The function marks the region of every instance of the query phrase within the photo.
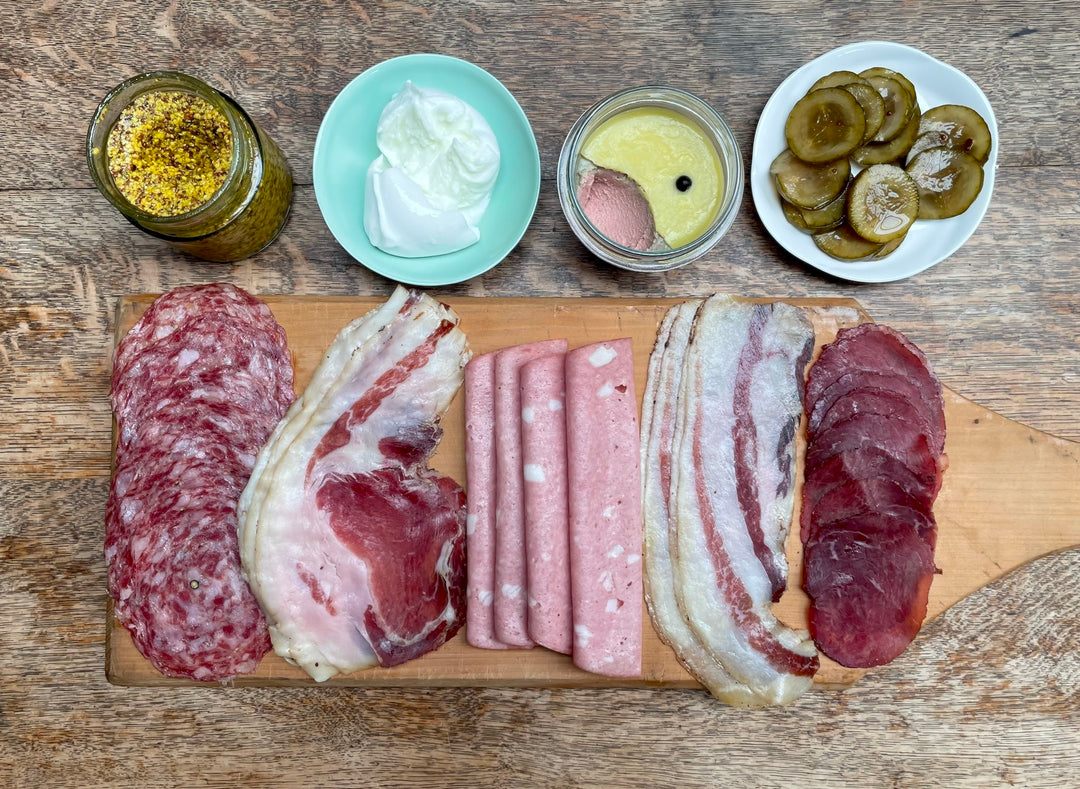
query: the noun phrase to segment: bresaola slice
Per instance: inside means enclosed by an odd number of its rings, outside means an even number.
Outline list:
[[[806,633],[788,628],[771,613],[771,604],[787,582],[784,546],[794,504],[795,437],[802,412],[802,373],[813,345],[813,329],[803,311],[786,304],[758,304],[718,294],[698,304],[689,328],[687,306],[680,306],[663,342],[658,340],[650,365],[648,424],[644,464],[648,585],[654,624],[690,671],[721,699],[748,706],[791,702],[809,687],[818,664],[816,652]]]
[[[824,348],[808,374],[806,407],[809,415],[800,531],[804,544],[804,587],[811,598],[810,625],[816,644],[827,656],[848,667],[868,667],[888,663],[903,651],[917,633],[926,614],[929,587],[936,569],[932,558],[937,531],[932,509],[947,462],[944,454],[945,422],[941,385],[922,352],[898,332],[886,326],[867,324],[839,331],[836,340]]]
[[[465,497],[457,484],[426,465],[441,436],[440,420],[461,384],[469,352],[455,312],[421,293],[399,287],[385,304],[343,329],[328,349],[308,387],[279,424],[260,456],[240,504],[241,555],[245,574],[267,618],[275,651],[318,680],[376,665],[391,666],[427,653],[452,637],[465,621]]]

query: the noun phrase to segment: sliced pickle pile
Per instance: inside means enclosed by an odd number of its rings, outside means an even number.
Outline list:
[[[993,144],[987,123],[973,108],[948,103],[922,113],[913,83],[900,72],[878,66],[858,73],[842,69],[822,76],[792,108],[785,125],[786,148],[772,163],[769,170],[778,191],[786,220],[800,231],[811,235],[818,248],[834,258],[850,261],[884,257],[899,247],[916,219],[944,219],[962,214],[975,200],[983,185],[983,169]]]

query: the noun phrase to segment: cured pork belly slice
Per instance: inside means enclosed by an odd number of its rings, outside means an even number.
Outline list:
[[[792,513],[795,427],[801,417],[802,370],[813,342],[813,329],[801,311],[786,304],[756,305],[720,295],[708,298],[697,313],[683,369],[676,420],[669,513],[675,518],[675,596],[690,627],[736,681],[746,686],[765,703],[788,703],[809,688],[818,666],[817,653],[807,633],[787,627],[770,612],[778,582],[769,561],[781,553]],[[737,469],[749,465],[754,473],[747,475]]]
[[[737,706],[757,706],[764,702],[748,688],[734,679],[684,620],[675,593],[674,551],[676,546],[675,521],[669,517],[668,505],[671,489],[672,457],[677,399],[691,326],[701,300],[681,303],[667,312],[662,322],[650,360],[642,408],[642,463],[643,482],[645,599],[654,625],[660,638],[671,647],[680,663],[718,699]]]
[[[443,644],[463,625],[465,597],[465,512],[463,491],[450,479],[438,476],[425,465],[441,436],[440,421],[462,381],[469,353],[455,313],[426,295],[399,287],[385,305],[345,328],[329,348],[310,385],[262,451],[244,497],[242,558],[245,572],[267,618],[275,651],[319,680],[379,664],[387,667],[419,656]]]
[[[522,462],[520,368],[526,362],[552,353],[565,354],[567,347],[566,339],[554,339],[514,346],[498,351],[495,358],[495,385],[496,541],[494,588],[494,625],[496,638],[507,645],[530,649],[534,644],[528,633],[527,567]]]
[[[467,493],[467,615],[466,634],[469,643],[477,648],[504,649],[508,647],[495,637],[494,625],[495,513],[496,482],[495,478],[494,377],[495,352],[491,352],[471,359],[465,368],[465,422]]]
[[[596,674],[621,677],[641,676],[642,642],[642,515],[640,469],[640,437],[631,342],[628,337],[574,348],[566,357],[567,442],[571,572],[574,629],[573,660],[578,667]]]
[[[555,353],[535,359],[522,365],[520,373],[521,411],[521,435],[524,519],[527,565],[528,611],[528,635],[535,643],[558,652],[570,654],[573,643],[573,620],[571,594],[565,407],[565,353]]]

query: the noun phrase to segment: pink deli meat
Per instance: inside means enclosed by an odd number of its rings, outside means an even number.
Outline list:
[[[571,653],[573,642],[573,622],[570,580],[566,437],[564,380],[565,354],[556,353],[530,361],[521,367],[521,435],[528,594],[528,631],[531,639],[542,646],[566,654]]]
[[[265,619],[241,573],[236,526],[236,505],[261,446],[292,400],[292,367],[284,333],[265,304],[233,285],[219,284],[176,289],[158,298],[120,342],[115,355],[111,398],[117,425],[116,461],[107,509],[105,551],[115,616],[131,633],[137,647],[159,671],[170,676],[199,680],[224,680],[253,671],[270,646]]]
[[[511,347],[497,352],[495,359],[495,403],[496,491],[496,549],[494,587],[494,625],[496,639],[509,646],[531,648],[534,644],[528,633],[527,570],[521,451],[521,423],[520,367],[527,361],[553,353],[565,353],[568,344],[564,339],[542,341]]]
[[[459,630],[465,619],[465,495],[456,482],[433,471],[427,461],[442,436],[440,422],[462,382],[469,352],[455,312],[424,294],[398,287],[385,304],[350,324],[333,341],[307,388],[277,427],[260,455],[240,503],[240,544],[244,572],[267,618],[274,650],[319,681],[375,665],[392,666],[435,650]]]
[[[586,346],[570,351],[566,359],[566,415],[571,567],[574,633],[573,659],[576,666],[593,673],[619,677],[641,676],[642,644],[642,513],[640,489],[640,443],[631,341],[625,338]]]
[[[467,494],[467,614],[466,635],[469,643],[477,648],[504,649],[508,646],[497,640],[494,631],[495,511],[496,482],[495,478],[494,371],[495,353],[491,352],[471,359],[465,370],[465,423]]]

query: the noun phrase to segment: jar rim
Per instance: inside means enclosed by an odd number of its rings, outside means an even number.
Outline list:
[[[130,221],[151,235],[170,241],[175,237],[167,232],[156,231],[147,224],[165,228],[182,226],[212,211],[216,204],[243,174],[247,166],[243,154],[245,145],[254,145],[251,158],[260,162],[262,158],[262,144],[254,130],[254,123],[242,106],[226,93],[191,75],[175,70],[148,70],[127,78],[110,90],[98,104],[87,131],[86,140],[86,157],[92,179],[100,192]],[[209,102],[222,112],[231,127],[232,147],[229,170],[218,189],[204,202],[187,212],[168,216],[153,214],[135,205],[122,194],[108,171],[106,145],[108,135],[116,121],[114,117],[103,131],[101,125],[111,105],[121,96],[127,97],[117,115],[139,96],[150,91],[186,90]],[[226,225],[242,213],[254,196],[256,189],[252,188],[226,221]],[[185,241],[199,240],[219,232],[219,228],[197,236],[184,236]],[[104,170],[95,161],[100,157]],[[137,89],[145,83],[146,88]]]
[[[700,97],[683,89],[661,84],[651,84],[622,89],[600,99],[582,113],[571,127],[563,144],[557,170],[557,185],[561,207],[574,233],[591,252],[607,262],[622,268],[643,272],[667,271],[685,265],[702,256],[716,245],[733,223],[742,202],[744,171],[742,156],[734,134],[720,113]],[[664,108],[677,112],[699,127],[714,148],[723,170],[724,182],[716,215],[707,229],[694,239],[676,248],[665,250],[638,250],[619,244],[597,228],[586,215],[578,197],[575,172],[581,158],[580,149],[588,138],[588,133],[609,119],[629,110],[648,106]]]

